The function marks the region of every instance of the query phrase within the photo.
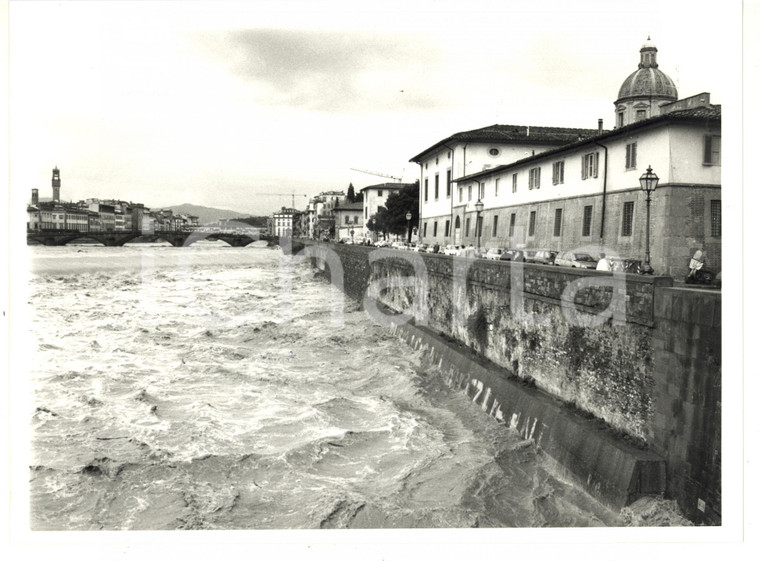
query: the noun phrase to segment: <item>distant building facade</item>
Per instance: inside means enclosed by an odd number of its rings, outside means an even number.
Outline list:
[[[362,236],[370,239],[377,242],[377,234],[368,228],[368,223],[377,212],[380,207],[384,207],[389,195],[413,184],[403,183],[384,183],[364,187],[360,190],[363,198],[362,204],[364,225],[362,231]]]
[[[353,241],[364,238],[363,203],[343,203],[333,209],[335,224],[335,232],[334,239],[338,241],[342,239],[350,239]]]

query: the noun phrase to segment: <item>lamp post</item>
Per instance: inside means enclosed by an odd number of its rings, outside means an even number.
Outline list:
[[[646,215],[646,239],[645,262],[642,270],[644,274],[652,274],[653,270],[650,264],[650,211],[651,195],[656,189],[659,179],[657,175],[652,171],[651,164],[643,175],[639,179],[642,190],[646,192],[646,206],[647,210]]]
[[[480,199],[475,203],[476,215],[476,225],[477,245],[477,249],[480,249],[481,223],[480,225],[480,215],[484,207],[483,203]]]
[[[411,211],[406,212],[406,217],[408,224],[408,238],[407,243],[411,244],[411,223],[412,215]]]

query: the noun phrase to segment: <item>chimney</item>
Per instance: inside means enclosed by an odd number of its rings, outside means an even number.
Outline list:
[[[600,135],[603,131],[603,119],[599,118],[601,119],[598,119],[598,132]]]
[[[31,202],[32,205],[37,205],[39,202],[39,190],[35,188],[34,188],[30,191],[32,191],[32,195]]]

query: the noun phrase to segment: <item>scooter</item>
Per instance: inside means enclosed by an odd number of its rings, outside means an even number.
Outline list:
[[[716,274],[712,271],[703,267],[695,270],[693,274],[689,275],[685,278],[685,284],[697,284],[710,285],[715,278]]]

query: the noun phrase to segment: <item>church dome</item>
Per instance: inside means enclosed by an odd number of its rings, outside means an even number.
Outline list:
[[[658,68],[656,57],[657,48],[648,37],[640,49],[641,59],[638,69],[626,78],[619,91],[617,102],[633,98],[654,98],[666,99],[674,101],[678,99],[678,93],[674,81]]]

